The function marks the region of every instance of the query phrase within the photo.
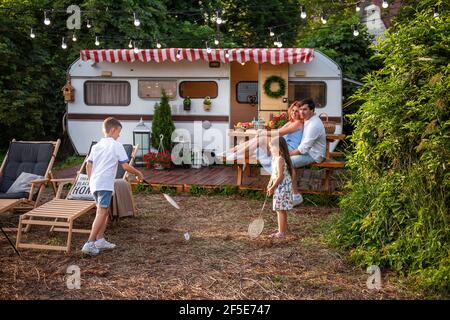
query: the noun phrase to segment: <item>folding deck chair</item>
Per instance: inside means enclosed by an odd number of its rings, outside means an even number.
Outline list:
[[[52,169],[61,142],[59,139],[56,141],[18,141],[12,140],[7,153],[0,168],[0,214],[22,206],[26,208],[34,208],[38,206],[46,184],[53,178]],[[39,175],[44,177],[33,181],[29,192],[25,192],[7,193],[8,190],[16,180],[23,172]],[[56,191],[54,184],[53,186],[55,193]]]
[[[68,193],[69,195],[75,186],[80,174],[85,172],[88,155],[86,157],[75,179],[54,179],[50,181],[58,183],[58,188],[55,198],[39,207],[32,210],[20,216],[18,231],[16,241],[16,248],[21,249],[27,248],[32,249],[56,250],[69,252],[73,233],[90,233],[90,229],[75,229],[73,226],[76,219],[96,208],[95,200],[78,200],[60,199],[63,188],[67,183],[73,184]],[[49,226],[51,231],[67,232],[67,239],[66,246],[49,245],[32,243],[22,243],[23,224],[28,227],[27,232],[32,225]],[[125,144],[124,147],[130,160],[128,165],[133,166],[138,147]],[[128,173],[119,165],[117,170],[116,179],[127,179]]]

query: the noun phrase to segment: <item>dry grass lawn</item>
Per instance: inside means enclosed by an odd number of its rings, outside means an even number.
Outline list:
[[[179,211],[169,205],[159,193],[140,193],[135,196],[139,214],[133,218],[126,218],[108,227],[109,240],[119,245],[114,251],[104,252],[95,257],[84,256],[79,250],[86,239],[86,235],[75,235],[71,253],[24,250],[20,260],[4,238],[0,235],[0,299],[414,299],[421,298],[408,291],[391,274],[383,274],[383,287],[380,291],[369,290],[366,286],[367,275],[363,269],[353,267],[340,255],[325,245],[318,230],[320,222],[334,214],[338,214],[337,209],[303,205],[289,214],[290,235],[284,240],[271,240],[268,236],[276,227],[276,216],[267,205],[264,215],[266,222],[263,234],[253,241],[247,235],[248,223],[257,216],[263,202],[238,197],[178,195],[174,197],[181,207]],[[81,290],[69,290],[66,286],[66,270],[69,265],[78,265],[81,270]],[[59,234],[50,235],[46,229],[36,227],[34,231],[26,236],[30,241],[34,238],[46,239],[50,243],[63,243],[63,237]],[[0,217],[3,226],[16,225],[17,214],[7,214]],[[78,224],[88,228],[92,221],[93,213],[82,218]],[[186,241],[184,235],[188,231],[191,240]]]

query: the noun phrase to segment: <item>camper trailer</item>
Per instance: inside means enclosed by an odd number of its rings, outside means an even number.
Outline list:
[[[207,149],[219,151],[230,144],[227,132],[237,123],[261,119],[267,122],[272,115],[285,111],[292,101],[310,97],[317,103],[316,114],[327,113],[329,120],[337,123],[335,133],[342,133],[342,74],[338,65],[318,50],[303,48],[249,49],[204,49],[169,48],[165,49],[142,49],[136,52],[132,49],[82,50],[79,59],[73,62],[68,71],[70,83],[74,90],[72,99],[67,101],[67,125],[69,135],[77,152],[82,155],[87,154],[92,141],[102,138],[101,123],[106,117],[113,116],[122,122],[123,130],[119,140],[123,143],[133,143],[133,131],[141,119],[150,129],[155,105],[160,101],[161,89],[165,90],[169,97],[172,110],[172,117],[176,127],[190,133],[192,141]],[[272,76],[283,78],[285,85],[285,94],[276,98],[267,96],[264,86],[267,78]],[[205,97],[210,97],[211,104],[209,109],[204,106]],[[275,82],[271,87],[275,93],[279,88]],[[183,102],[188,97],[192,103],[185,106]],[[202,137],[201,141],[196,140],[197,135]],[[219,135],[219,139],[210,139]]]

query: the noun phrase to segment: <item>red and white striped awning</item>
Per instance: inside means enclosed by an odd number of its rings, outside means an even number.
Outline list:
[[[92,60],[96,62],[110,62],[114,63],[121,62],[131,62],[138,61],[147,62],[154,61],[158,63],[166,61],[177,62],[183,60],[194,61],[198,60],[211,61],[220,61],[225,63],[235,61],[241,63],[251,61],[261,64],[267,62],[276,65],[286,63],[292,64],[303,63],[308,63],[312,61],[314,57],[314,49],[308,48],[279,48],[269,49],[265,48],[247,49],[243,48],[233,49],[212,49],[208,54],[207,49],[177,48],[166,48],[164,49],[139,49],[137,54],[133,49],[114,49],[92,50],[80,50],[80,56],[81,60]]]

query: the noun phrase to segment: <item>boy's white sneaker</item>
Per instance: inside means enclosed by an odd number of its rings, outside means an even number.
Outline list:
[[[303,202],[303,198],[301,194],[293,194],[293,205],[294,207],[299,205]]]
[[[103,238],[96,241],[95,242],[95,246],[99,251],[106,250],[114,249],[116,246],[116,245],[107,241]]]
[[[94,242],[86,242],[81,250],[83,253],[91,255],[95,255],[99,254],[99,249],[95,246]]]

